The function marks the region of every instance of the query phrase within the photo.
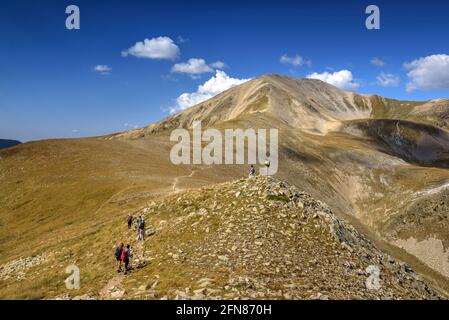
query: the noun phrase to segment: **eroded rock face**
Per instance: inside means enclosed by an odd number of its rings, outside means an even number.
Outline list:
[[[368,137],[375,144],[385,152],[408,162],[429,166],[441,167],[445,168],[449,167],[449,132],[431,125],[399,120],[383,120],[362,120],[349,123],[344,127],[343,131],[361,137]]]

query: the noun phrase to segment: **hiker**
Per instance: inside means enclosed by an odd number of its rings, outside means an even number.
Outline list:
[[[131,229],[133,220],[133,216],[132,215],[128,215],[127,219],[128,229]]]
[[[271,162],[267,159],[266,160],[264,163],[265,169],[266,169],[265,174],[265,176],[268,176],[269,167],[271,166]]]
[[[132,269],[132,264],[131,261],[132,263],[133,254],[133,250],[131,246],[129,249],[129,269]]]
[[[124,244],[123,243],[119,243],[115,250],[115,257],[118,264],[118,270],[116,270],[120,273],[122,271],[122,267],[121,265],[122,261],[121,256],[122,258],[123,248]]]
[[[140,222],[139,228],[138,231],[138,240],[144,241],[145,229],[145,222],[143,218],[142,218]]]
[[[136,219],[136,223],[137,229],[136,227],[137,233],[137,238],[139,238],[139,230],[142,219],[142,217],[140,216]]]
[[[255,165],[251,165],[249,173],[249,177],[253,177],[256,176],[256,170],[254,166]]]
[[[130,245],[128,244],[122,251],[121,256],[121,260],[125,265],[125,270],[124,274],[128,274],[127,273],[129,270],[130,252]]]

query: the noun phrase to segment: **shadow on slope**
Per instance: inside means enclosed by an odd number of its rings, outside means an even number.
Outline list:
[[[380,151],[400,158],[410,163],[426,166],[430,166],[444,168],[449,168],[449,133],[443,130],[430,125],[416,123],[407,121],[397,120],[367,120],[348,121],[343,127],[343,131],[354,136],[370,139]]]

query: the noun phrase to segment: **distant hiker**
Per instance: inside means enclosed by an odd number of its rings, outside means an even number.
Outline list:
[[[129,270],[130,252],[130,245],[128,244],[122,251],[121,256],[121,260],[125,265],[125,275]]]
[[[145,232],[145,222],[143,218],[142,218],[140,222],[139,228],[138,231],[138,240],[144,241],[142,240],[144,240]]]
[[[132,264],[131,261],[132,263],[133,254],[133,250],[131,246],[129,249],[129,269],[132,269]]]
[[[127,219],[128,229],[131,229],[133,220],[133,216],[132,215],[128,215]]]
[[[121,272],[122,270],[121,264],[122,262],[122,258],[123,248],[124,244],[123,243],[119,243],[115,250],[115,257],[118,264],[118,270],[116,271]]]
[[[256,170],[254,166],[255,165],[252,165],[250,166],[249,177],[253,177],[256,176]]]
[[[268,176],[269,167],[271,166],[271,163],[267,158],[265,162],[264,161],[265,168],[266,170],[265,175]]]
[[[136,223],[137,229],[136,227],[137,233],[137,238],[139,238],[139,234],[140,226],[142,219],[142,217],[140,216],[136,219]]]

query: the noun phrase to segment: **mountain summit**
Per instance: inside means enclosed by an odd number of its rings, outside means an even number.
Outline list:
[[[125,134],[135,137],[147,133],[152,133],[177,127],[190,128],[194,120],[201,120],[204,126],[210,126],[250,116],[267,116],[309,133],[323,135],[339,127],[344,121],[371,119],[389,119],[409,121],[417,121],[445,129],[449,129],[449,99],[441,99],[423,102],[398,101],[374,95],[366,95],[343,91],[321,80],[285,77],[277,74],[263,76],[246,82],[197,105],[142,129],[132,131]]]

